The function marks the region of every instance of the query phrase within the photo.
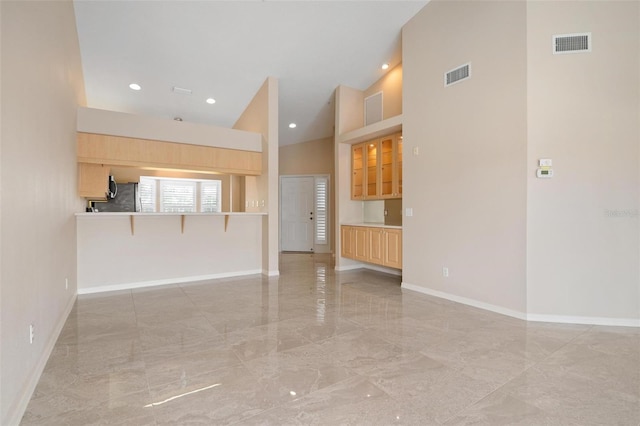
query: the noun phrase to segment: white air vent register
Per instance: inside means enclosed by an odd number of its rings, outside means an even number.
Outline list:
[[[553,54],[560,54],[577,53],[590,52],[592,46],[591,33],[578,33],[576,34],[572,34],[554,35],[552,38],[552,42]]]
[[[454,84],[467,79],[471,77],[471,64],[467,63],[452,70],[445,73],[444,76],[444,86],[447,87]]]

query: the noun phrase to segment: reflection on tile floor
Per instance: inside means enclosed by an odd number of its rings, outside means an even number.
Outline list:
[[[80,296],[60,336],[23,419],[22,425],[74,425],[97,424],[147,425],[218,424],[283,425],[387,425],[391,424],[446,425],[640,425],[640,333],[639,329],[526,322],[400,289],[400,278],[370,271],[334,272],[329,255],[286,254],[281,257],[280,278],[254,276],[84,296]]]

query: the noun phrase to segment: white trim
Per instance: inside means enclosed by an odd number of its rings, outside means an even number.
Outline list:
[[[640,328],[640,319],[626,318],[587,317],[554,315],[534,314],[527,314],[527,321],[538,322],[551,322],[556,323],[579,324],[597,325],[606,326],[614,326],[633,327]]]
[[[5,421],[9,425],[15,425],[19,424],[25,412],[34,392],[59,336],[78,296],[74,295],[70,300],[64,311],[64,312],[54,329],[54,332],[50,335],[43,352],[36,366],[32,369],[25,386],[13,406],[8,409],[8,413],[5,419],[0,421]]]
[[[340,272],[349,271],[359,269],[361,269],[365,267],[362,265],[348,265],[346,266],[337,266],[333,269],[336,271]]]
[[[402,275],[402,270],[375,265],[369,264],[363,264],[362,268],[393,275],[400,276]]]
[[[250,275],[257,275],[261,273],[261,270],[248,270],[244,271],[230,272],[225,273],[202,275],[198,276],[180,277],[166,279],[137,282],[101,286],[78,289],[78,294],[80,295],[98,293],[120,290],[126,290],[149,287],[173,284],[179,284],[184,283],[234,277]]]
[[[342,272],[360,269],[366,269],[398,276],[402,276],[402,270],[391,268],[384,267],[371,264],[360,264],[336,267],[334,269],[335,271]]]
[[[410,290],[448,300],[467,305],[479,308],[519,319],[526,320],[526,314],[522,312],[516,311],[499,306],[486,303],[475,300],[438,291],[408,283],[403,281],[401,287]]]
[[[263,269],[261,272],[263,276],[264,275],[270,277],[275,277],[280,275],[279,270],[271,270],[271,271]]]
[[[529,314],[482,302],[423,287],[408,283],[402,282],[402,288],[467,305],[531,322],[541,322],[575,324],[633,327],[640,328],[640,319],[628,318],[585,317],[577,316],[550,315],[536,314]]]

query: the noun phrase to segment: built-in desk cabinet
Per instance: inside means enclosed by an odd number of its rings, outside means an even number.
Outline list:
[[[376,264],[393,268],[402,269],[402,230],[394,228],[341,225],[341,256],[364,262]]]
[[[402,197],[402,137],[400,133],[390,135],[357,144],[352,146],[352,175],[351,196],[352,200],[372,200]]]

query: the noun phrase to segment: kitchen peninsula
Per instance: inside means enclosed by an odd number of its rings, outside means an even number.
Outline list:
[[[265,213],[195,213],[189,214],[165,213],[76,213],[78,253],[78,293],[82,294],[218,278],[262,273],[262,224]]]
[[[159,213],[125,211],[76,213],[78,281],[78,294],[83,294],[263,273],[264,255],[263,238],[268,216],[264,193],[247,194],[244,187],[240,191],[242,198],[251,197],[252,212],[227,210],[245,210],[245,201],[235,201],[235,207],[230,203],[231,193],[227,192],[222,205],[223,212]],[[169,179],[196,175],[214,180],[243,182],[262,178],[262,136],[257,133],[86,108],[78,110],[78,193],[89,201],[107,201],[114,197],[110,184],[116,181],[108,176],[120,173],[136,176],[131,182],[138,182],[141,175],[165,176]],[[230,186],[223,186],[222,191],[231,191]],[[263,200],[258,208],[257,198]]]

